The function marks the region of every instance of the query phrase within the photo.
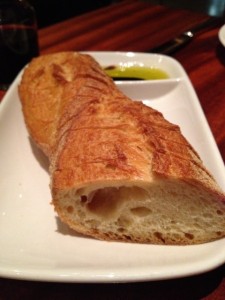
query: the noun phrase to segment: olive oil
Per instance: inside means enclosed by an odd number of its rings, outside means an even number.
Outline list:
[[[169,78],[168,74],[164,71],[158,68],[152,67],[132,66],[109,66],[104,68],[105,72],[111,77],[115,80],[150,80],[167,79]]]

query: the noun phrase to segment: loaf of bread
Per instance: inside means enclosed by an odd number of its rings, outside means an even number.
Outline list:
[[[161,113],[141,103],[130,100],[118,89],[93,58],[87,55],[70,52],[46,55],[34,59],[26,69],[19,87],[19,91],[26,124],[31,135],[38,145],[49,156],[50,164],[52,202],[61,220],[79,233],[104,240],[161,244],[187,245],[208,242],[225,237],[225,195],[203,164],[199,156],[182,134],[179,127],[167,121]]]

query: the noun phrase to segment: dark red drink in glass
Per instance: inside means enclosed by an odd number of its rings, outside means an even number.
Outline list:
[[[7,87],[14,79],[19,72],[31,59],[39,54],[38,42],[37,33],[36,23],[34,11],[30,5],[23,1],[19,0],[0,0],[0,88]]]

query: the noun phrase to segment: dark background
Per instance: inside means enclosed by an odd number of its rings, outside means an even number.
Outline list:
[[[122,0],[69,0],[27,0],[35,9],[37,18],[38,26],[40,28],[44,27],[75,16],[80,15],[93,10],[119,2],[124,1]],[[182,8],[200,12],[205,13],[212,16],[222,16],[225,8],[225,0],[141,0],[143,1],[155,4],[165,5],[174,8]]]
[[[92,1],[82,0],[78,1],[74,0],[28,0],[29,3],[35,8],[38,26],[40,28],[56,23],[62,20],[70,18],[84,13],[93,10],[112,4],[117,1],[107,0],[90,0]]]

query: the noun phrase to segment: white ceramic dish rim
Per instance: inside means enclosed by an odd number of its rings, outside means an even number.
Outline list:
[[[193,246],[168,246],[146,245],[102,242],[71,235],[59,236],[57,232],[54,232],[53,242],[56,240],[65,252],[60,257],[59,253],[52,253],[53,259],[49,258],[42,261],[42,257],[33,256],[26,258],[20,264],[19,259],[24,257],[20,251],[29,252],[29,244],[24,248],[19,248],[20,252],[12,252],[16,257],[9,256],[8,252],[9,248],[0,248],[0,277],[46,281],[69,282],[125,282],[159,280],[192,275],[210,270],[224,263],[225,259],[225,239],[206,244]],[[158,61],[159,65],[166,66],[174,71],[170,79],[164,81],[126,82],[118,82],[119,87],[132,94],[139,87],[144,91],[141,98],[145,104],[149,104],[147,87],[153,87],[164,89],[166,97],[171,93],[168,86],[175,90],[180,83],[188,91],[190,103],[186,101],[185,106],[192,106],[194,117],[201,125],[204,136],[210,148],[209,168],[214,167],[212,171],[218,179],[225,174],[223,162],[204,116],[197,97],[189,80],[181,65],[175,60],[169,57],[155,54],[149,54],[126,52],[88,52],[101,62],[116,60],[134,59],[138,61]],[[20,107],[13,109],[13,102],[17,96],[17,87],[21,74],[16,78],[0,106],[0,121],[10,114],[16,114],[22,121]],[[60,243],[64,241],[67,246],[71,245],[72,250],[76,253],[75,244],[82,252],[90,247],[93,251],[87,253],[91,256],[86,258],[84,253],[80,253],[81,261],[75,259],[69,266],[66,255],[74,259],[69,247],[65,248]],[[151,105],[165,110],[164,95],[158,96],[153,93],[153,99]],[[3,199],[0,205],[0,224],[10,224],[2,207],[7,205]],[[1,129],[0,136],[5,142],[15,137]],[[39,178],[45,186],[47,176],[41,173]],[[20,154],[26,156],[32,162],[36,159],[30,154],[22,153],[23,149]],[[51,213],[52,209],[48,203],[41,205]],[[45,229],[51,240],[52,234],[51,230]],[[108,253],[99,254],[98,251],[108,251]],[[27,226],[26,222],[31,221],[25,219],[23,227]],[[177,102],[175,109],[181,109]],[[34,162],[34,167],[37,171],[40,166],[36,166]],[[7,184],[13,189],[11,182]],[[65,254],[65,264],[62,262]],[[4,241],[0,239],[0,246]],[[8,246],[12,242],[7,240]],[[16,263],[10,262],[12,258]],[[22,126],[22,132],[26,128]],[[12,224],[16,228],[18,224]],[[152,260],[150,256],[156,256]],[[225,189],[224,183],[221,188]],[[36,194],[40,193],[37,188]],[[16,124],[12,124],[13,129]],[[173,118],[173,112],[170,117]],[[190,134],[187,129],[187,135]],[[24,203],[27,203],[25,198]]]
[[[225,25],[223,25],[220,29],[218,34],[220,42],[221,42],[221,43],[225,48]]]

